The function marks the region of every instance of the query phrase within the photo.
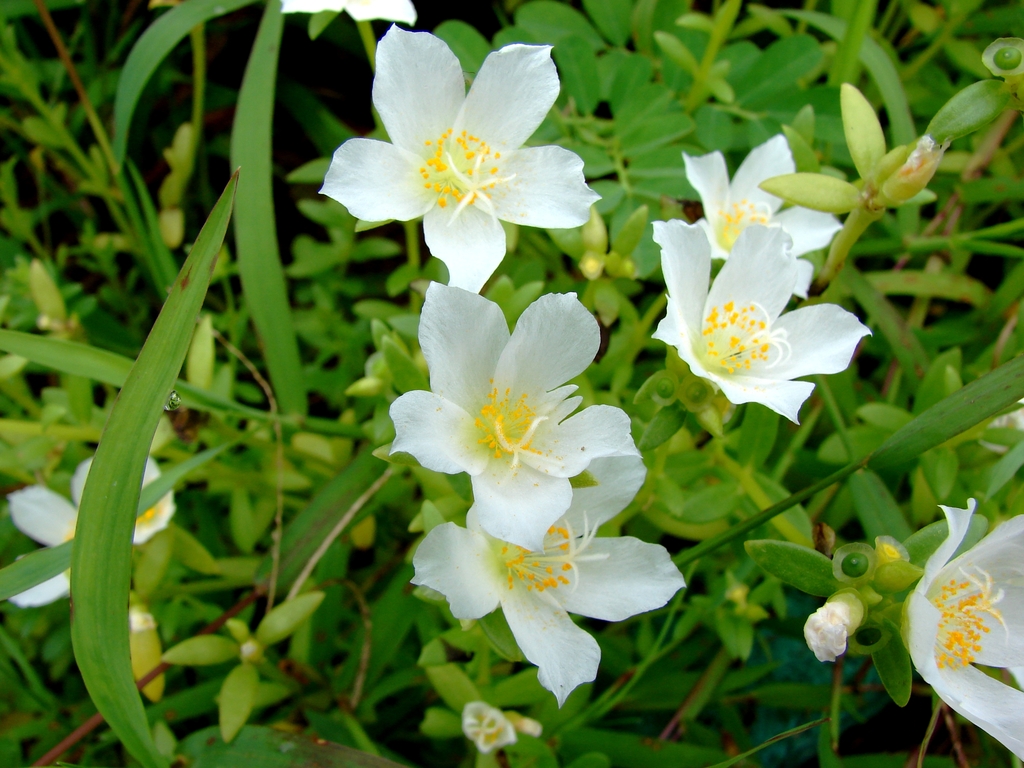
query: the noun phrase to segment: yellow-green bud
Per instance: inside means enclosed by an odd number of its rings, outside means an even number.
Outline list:
[[[239,644],[225,637],[218,635],[201,635],[188,639],[169,649],[162,656],[163,661],[172,664],[195,666],[219,664],[237,657],[240,651]]]
[[[204,314],[194,331],[186,362],[186,375],[188,382],[201,389],[211,389],[213,380],[215,352],[212,324],[212,315]]]
[[[39,326],[44,329],[52,327],[56,324],[63,324],[67,318],[66,307],[61,292],[45,267],[39,259],[33,259],[29,269],[29,288],[32,299],[40,313],[39,320]]]
[[[900,592],[908,588],[920,578],[923,573],[923,569],[903,560],[898,560],[880,565],[877,569],[872,583],[877,590],[884,593],[891,593]]]
[[[173,249],[178,248],[182,243],[184,236],[184,215],[182,209],[175,207],[160,210],[158,218],[158,222],[161,238],[167,247]]]
[[[582,256],[579,263],[580,269],[584,276],[589,280],[595,280],[599,278],[603,272],[604,268],[604,253],[598,253],[589,249]]]
[[[585,249],[602,255],[606,253],[608,249],[608,232],[604,221],[602,217],[597,211],[596,207],[591,206],[590,213],[590,219],[583,225],[582,232],[582,241]]]
[[[230,672],[223,682],[218,698],[220,729],[224,742],[230,742],[246,722],[254,706],[260,677],[252,664],[242,663]]]
[[[1024,74],[1024,40],[1017,38],[999,38],[986,47],[982,55],[983,64],[997,77],[1009,77]]]
[[[841,88],[841,109],[847,146],[859,174],[864,179],[870,178],[874,168],[886,152],[884,134],[874,109],[860,91],[851,84],[843,84]]]
[[[916,146],[901,167],[882,183],[881,192],[883,196],[897,205],[907,201],[924,189],[933,177],[948,144],[937,145],[930,135],[926,134],[919,139]]]
[[[133,606],[129,610],[130,634],[129,639],[131,664],[134,678],[137,682],[160,664],[162,652],[161,643],[156,623],[152,615],[146,611]],[[150,701],[157,702],[162,698],[165,685],[165,676],[161,673],[146,685],[141,691]]]
[[[317,591],[300,595],[276,607],[262,619],[256,631],[256,639],[264,646],[274,645],[292,634],[304,621],[310,617],[324,599],[325,593]]]
[[[861,192],[856,186],[836,178],[822,174],[806,173],[796,173],[777,176],[766,180],[759,185],[762,190],[778,197],[792,204],[823,212],[838,214],[847,213],[857,207],[861,200]]]
[[[1006,85],[998,80],[985,80],[974,83],[960,91],[947,101],[939,110],[929,124],[926,133],[940,142],[951,141],[980,129],[1000,115],[1010,102],[1010,96]]]
[[[231,635],[237,643],[241,644],[247,641],[251,635],[248,625],[242,620],[236,618],[232,618],[225,621],[225,626]]]

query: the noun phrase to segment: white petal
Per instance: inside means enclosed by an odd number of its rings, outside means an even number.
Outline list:
[[[708,291],[711,262],[711,250],[708,236],[702,228],[676,220],[668,222],[654,222],[654,240],[661,248],[661,262],[665,281],[669,296],[669,313],[676,315],[678,327],[674,330],[681,333],[700,332]],[[661,337],[656,334],[654,338],[659,338],[674,346],[676,341]]]
[[[339,12],[344,9],[347,0],[282,0],[282,13],[317,13],[323,11],[335,11]]]
[[[760,403],[795,423],[799,423],[799,409],[813,391],[814,385],[808,382],[777,380],[738,375],[724,376],[711,374],[706,376],[717,384],[730,402],[737,405],[750,402]]]
[[[437,140],[441,134],[453,126],[465,96],[465,82],[459,61],[443,41],[428,33],[414,33],[392,26],[379,43],[376,52],[376,72],[373,84],[373,102],[393,143],[397,146],[425,157],[425,142]]]
[[[80,506],[82,494],[92,464],[93,458],[89,457],[78,465],[70,481],[70,490],[72,501],[76,508]]]
[[[461,619],[473,619],[482,617],[497,608],[499,598],[508,589],[501,580],[500,563],[496,560],[491,544],[483,534],[474,532],[449,522],[434,528],[419,545],[413,559],[415,571],[412,583],[429,587],[445,594],[454,616]]]
[[[146,510],[137,520],[134,532],[133,543],[137,545],[143,544],[161,531],[167,528],[176,511],[176,507],[173,497],[173,493],[168,493],[157,502],[150,510]]]
[[[699,157],[691,156],[683,153],[684,164],[687,178],[690,184],[697,192],[700,197],[707,217],[709,210],[713,211],[724,206],[729,201],[729,177],[724,157],[721,152],[716,151]]]
[[[514,179],[497,186],[489,192],[499,218],[516,224],[548,228],[568,228],[580,226],[589,220],[590,206],[601,198],[586,185],[583,170],[583,161],[572,151],[556,146],[522,148],[511,152],[507,163],[500,167],[499,174],[505,178],[514,174]]]
[[[532,444],[538,453],[526,452],[521,454],[523,462],[546,474],[558,477],[572,477],[584,471],[593,459],[611,456],[639,455],[631,437],[629,417],[619,407],[596,405],[587,408],[561,423],[543,431],[539,429]]]
[[[757,375],[767,378],[791,379],[807,375],[837,373],[847,368],[861,338],[871,333],[853,314],[834,304],[819,304],[800,308],[782,315],[773,326],[773,332],[777,329],[787,330],[791,354],[783,357],[774,366],[761,364],[757,368]]]
[[[599,483],[595,486],[574,489],[571,504],[565,515],[566,519],[576,531],[595,528],[612,518],[628,505],[642,485],[646,476],[646,469],[640,456],[619,456],[594,459],[587,469]]]
[[[9,598],[10,602],[21,608],[36,607],[49,604],[70,595],[70,585],[69,572],[65,571],[23,592]]]
[[[535,551],[542,551],[545,532],[549,526],[562,516],[571,503],[572,489],[568,479],[549,476],[524,464],[512,470],[508,459],[491,461],[486,471],[471,478],[475,503],[473,508],[483,529],[493,537]]]
[[[577,299],[575,293],[563,294],[546,294],[530,305],[520,317],[509,341],[499,360],[495,376],[496,383],[511,389],[514,397],[526,392],[532,397],[551,391],[584,371],[592,363],[600,345],[600,331],[596,320]]]
[[[600,650],[594,638],[574,624],[564,609],[554,602],[521,588],[505,591],[502,597],[503,611],[519,647],[528,660],[539,667],[538,680],[543,687],[554,693],[560,707],[571,691],[579,685],[595,679],[600,659]]]
[[[496,304],[474,293],[432,282],[428,288],[419,323],[419,341],[430,370],[431,390],[440,397],[458,405],[471,414],[476,414],[490,389],[499,357],[510,336],[504,315]]]
[[[475,206],[469,206],[456,216],[451,208],[445,209],[435,206],[424,215],[424,237],[431,254],[445,263],[449,272],[449,285],[477,293],[504,258],[506,250],[505,231],[497,220]]]
[[[766,204],[773,213],[781,206],[782,200],[759,189],[758,185],[767,179],[777,176],[795,172],[795,164],[785,135],[779,134],[751,150],[738,168],[730,186],[730,200],[735,203],[746,201],[755,204]]]
[[[415,24],[417,17],[416,9],[410,0],[347,0],[344,8],[355,21],[367,21],[375,19],[379,19],[402,22],[411,26]]]
[[[659,545],[644,542],[632,537],[596,538],[586,550],[583,561],[576,564],[575,587],[559,593],[560,602],[567,611],[606,621],[620,621],[633,615],[661,607],[680,589],[685,586],[684,580],[665,548]],[[602,560],[585,559],[592,556],[607,556]]]
[[[437,195],[424,187],[424,183],[419,171],[423,160],[410,152],[388,143],[369,139],[357,138],[343,143],[335,152],[320,192],[336,200],[346,207],[352,215],[364,221],[409,220],[423,215],[436,204]]]
[[[33,485],[7,495],[9,509],[14,526],[38,543],[48,546],[56,546],[74,537],[77,515],[77,510],[66,498],[44,486]]]
[[[923,596],[927,594],[932,583],[947,564],[959,546],[967,532],[970,519],[977,506],[975,499],[969,499],[967,510],[943,505],[939,505],[946,517],[948,528],[948,534],[946,539],[929,558],[925,566],[925,571],[914,591]]]
[[[717,237],[715,230],[715,226],[720,226],[719,218],[716,211],[709,211],[705,208],[705,217],[696,221],[693,225],[700,228],[705,234],[709,242],[711,257],[713,259],[727,259],[730,252],[723,248]],[[714,219],[715,225],[711,224]]]
[[[720,307],[732,300],[740,305],[753,301],[761,305],[772,320],[778,317],[792,296],[797,277],[795,258],[790,250],[790,238],[781,228],[751,225],[741,232],[732,249],[730,256],[717,276],[709,292],[706,307]]]
[[[488,462],[486,449],[478,443],[479,437],[473,418],[457,405],[431,392],[416,390],[404,394],[391,404],[390,415],[396,428],[396,437],[392,445],[392,452],[406,452],[416,457],[423,466],[438,472],[453,474],[465,471],[475,475],[483,471]]]
[[[495,150],[502,152],[519,148],[536,130],[557,98],[559,91],[558,75],[550,54],[551,46],[513,44],[491,53],[486,58],[471,87],[456,121],[456,134],[464,130],[483,139]]]
[[[773,216],[771,223],[781,225],[792,238],[794,255],[799,256],[828,246],[836,233],[842,229],[842,225],[836,217],[830,214],[799,207],[792,207]]]
[[[804,299],[808,298],[808,293],[814,274],[814,265],[809,261],[805,259],[796,259],[797,271],[797,280],[793,290],[794,295]]]

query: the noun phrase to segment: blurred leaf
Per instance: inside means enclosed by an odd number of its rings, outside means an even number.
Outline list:
[[[848,483],[857,513],[866,537],[871,540],[878,536],[887,535],[903,540],[911,535],[912,530],[888,489],[876,473],[866,470],[862,470],[850,476]]]
[[[244,726],[230,744],[224,744],[217,727],[203,729],[192,734],[179,745],[181,754],[191,758],[190,768],[292,768],[299,765],[323,768],[402,768],[398,763],[344,746],[270,727]]]
[[[580,35],[572,34],[562,38],[554,48],[554,56],[557,63],[563,89],[574,101],[579,112],[585,115],[592,114],[600,98],[600,83],[598,76],[596,59],[593,48]]]
[[[129,655],[128,597],[130,588],[132,537],[140,496],[141,481],[152,437],[191,340],[195,319],[203,304],[215,262],[226,232],[234,200],[237,175],[232,178],[204,226],[160,314],[111,411],[97,450],[82,494],[72,555],[72,591],[75,600],[72,635],[75,657],[90,696],[128,751],[148,768],[167,765],[153,743],[134,682]]]
[[[557,47],[566,36],[575,35],[581,36],[596,53],[605,47],[604,41],[582,13],[568,5],[550,0],[534,0],[518,7],[515,12],[515,24],[534,37],[536,42],[550,43]]]
[[[472,26],[461,20],[453,19],[442,22],[435,28],[433,34],[438,37],[446,43],[459,60],[463,71],[470,73],[478,73],[486,57],[491,51],[491,43]]]
[[[948,523],[943,519],[926,526],[903,541],[911,563],[920,567],[924,567],[930,557],[948,537]],[[983,538],[988,529],[988,520],[983,516],[977,514],[971,517],[967,531],[961,544],[954,555],[958,555],[970,548]]]
[[[28,554],[0,570],[0,601],[21,593],[67,570],[70,565],[72,542],[68,541],[55,547],[44,547]]]
[[[903,642],[899,627],[888,619],[883,619],[883,624],[890,634],[890,639],[883,647],[871,654],[875,668],[887,692],[896,704],[901,707],[906,706],[910,698],[913,673],[910,656]]]
[[[578,757],[591,752],[599,752],[608,756],[614,766],[625,768],[703,768],[724,758],[725,754],[718,749],[683,742],[679,743],[659,740],[643,736],[616,731],[591,728],[580,728],[562,732],[560,754],[567,763]]]
[[[882,294],[891,295],[919,296],[952,300],[978,306],[983,306],[990,300],[991,292],[983,283],[969,276],[947,272],[932,273],[916,270],[891,271],[864,273],[864,276],[872,286]]]
[[[624,46],[629,40],[631,29],[632,3],[628,0],[583,0],[583,7],[594,23],[608,41],[617,46]]]
[[[764,540],[749,540],[743,544],[748,554],[762,569],[784,582],[808,594],[828,598],[842,586],[834,576],[831,559],[813,549],[788,542],[766,539]]]
[[[1017,472],[1024,463],[1024,441],[1018,443],[1005,454],[1000,459],[991,470],[989,484],[985,494],[987,498],[992,498]]]
[[[715,764],[709,768],[726,768],[746,759],[746,758],[773,744],[804,732],[811,729],[828,722],[829,718],[821,718],[821,719],[787,730],[771,738],[754,748],[726,760]]]

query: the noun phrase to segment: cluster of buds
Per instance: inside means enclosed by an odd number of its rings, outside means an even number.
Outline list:
[[[593,205],[590,210],[590,220],[576,229],[548,230],[549,234],[564,253],[578,260],[580,270],[587,279],[593,281],[605,274],[613,278],[619,277],[632,278],[636,276],[636,266],[632,256],[642,238],[648,223],[649,207],[642,204],[629,216],[616,236],[611,240],[609,249],[609,234],[605,222]]]
[[[681,359],[675,349],[669,347],[666,356],[666,368],[653,374],[638,390],[634,398],[634,404],[649,399],[663,408],[680,408],[694,414],[699,424],[711,434],[717,437],[723,436],[723,427],[734,407],[721,391],[711,382],[692,373],[686,362]]]

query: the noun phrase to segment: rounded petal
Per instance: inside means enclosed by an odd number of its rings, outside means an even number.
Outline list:
[[[499,360],[495,375],[496,385],[510,388],[513,394],[525,393],[536,396],[549,392],[584,371],[593,362],[600,344],[600,331],[596,320],[572,293],[544,295],[530,305],[520,317],[510,339]]]
[[[631,537],[595,538],[586,549],[586,553],[576,565],[577,572],[573,589],[558,594],[563,607],[570,612],[605,621],[620,621],[634,615],[661,607],[680,589],[685,587],[685,581],[664,547]]]
[[[797,281],[793,291],[794,295],[804,299],[808,298],[808,293],[814,274],[814,265],[809,261],[805,259],[796,259],[797,271]]]
[[[23,533],[37,542],[46,546],[56,546],[74,537],[77,518],[77,510],[66,498],[44,486],[33,485],[12,493],[7,496],[12,522]]]
[[[576,686],[595,679],[600,660],[600,649],[593,637],[575,625],[564,609],[554,602],[549,602],[535,593],[520,589],[504,590],[502,598],[503,611],[519,647],[527,659],[539,668],[538,681],[555,695],[560,707]]]
[[[282,13],[317,13],[323,11],[334,11],[338,12],[342,11],[345,7],[347,0],[282,0]]]
[[[376,70],[372,92],[373,102],[392,141],[395,145],[418,155],[424,155],[425,142],[435,140],[453,126],[465,97],[465,81],[458,59],[442,40],[428,33],[407,32],[393,25],[381,40],[376,51]]]
[[[699,157],[691,156],[683,153],[684,162],[687,179],[692,187],[696,190],[702,201],[705,211],[705,215],[710,218],[709,214],[726,205],[729,199],[729,177],[724,157],[721,152],[716,151]]]
[[[429,587],[445,595],[454,615],[461,619],[477,619],[497,608],[499,597],[508,590],[501,577],[500,564],[495,558],[492,544],[484,534],[468,530],[453,523],[445,523],[431,530],[417,548],[413,561],[415,573],[411,583]]]
[[[483,530],[493,537],[535,551],[542,551],[545,533],[549,526],[564,515],[572,500],[572,490],[568,479],[551,476],[524,464],[512,469],[508,460],[493,460],[485,471],[472,477],[475,513]]]
[[[479,435],[472,417],[457,405],[431,392],[416,390],[404,394],[391,404],[390,415],[396,428],[396,437],[392,445],[392,452],[405,452],[411,454],[427,469],[450,474],[466,471],[473,475],[483,472],[488,462],[488,452],[478,443]]]
[[[431,390],[437,395],[460,406],[470,413],[475,413],[485,401],[501,353],[511,336],[504,315],[498,305],[474,293],[432,282],[428,288],[419,323],[419,341],[430,370]]]
[[[559,82],[556,68],[550,54],[551,46],[512,44],[488,55],[476,76],[456,121],[456,133],[464,130],[483,139],[493,149],[502,152],[519,148],[536,130],[557,98],[559,91]]]
[[[437,195],[424,188],[422,178],[418,170],[422,161],[412,153],[388,143],[369,139],[357,138],[343,143],[335,152],[320,192],[336,200],[346,207],[352,215],[364,221],[409,220],[423,215],[435,205]]]
[[[537,450],[521,453],[523,462],[546,474],[557,477],[572,477],[584,471],[594,459],[611,456],[639,456],[630,432],[630,419],[620,408],[604,405],[594,405],[543,432],[539,428],[531,445]]]
[[[503,260],[506,250],[505,232],[498,220],[476,207],[469,206],[454,217],[454,212],[435,206],[424,215],[424,237],[431,254],[445,263],[449,272],[449,285],[477,293]]]
[[[711,249],[708,235],[700,226],[687,224],[679,220],[667,222],[654,222],[654,240],[661,248],[661,262],[669,300],[668,313],[676,318],[676,331],[680,333],[700,333],[709,286],[711,262]],[[654,335],[674,346],[676,341]]]
[[[847,368],[861,338],[872,333],[853,314],[834,304],[820,304],[800,308],[782,315],[773,326],[773,331],[786,330],[791,352],[772,364],[758,366],[757,374],[763,377],[790,379],[815,374],[839,373]]]
[[[586,185],[581,158],[569,150],[555,146],[521,148],[511,152],[507,164],[499,169],[503,176],[515,175],[511,180],[498,185],[490,193],[498,218],[515,224],[548,228],[568,228],[580,226],[589,220],[590,206],[601,197]]]
[[[782,226],[792,239],[794,255],[799,256],[828,246],[837,232],[842,229],[842,225],[834,215],[799,207],[792,207],[773,216],[772,223]]]
[[[732,180],[729,193],[731,202],[747,201],[753,204],[766,204],[773,213],[778,210],[782,203],[781,199],[761,190],[758,185],[767,179],[781,175],[794,173],[796,169],[790,148],[784,135],[779,134],[751,150],[737,170]]]
[[[599,484],[597,486],[573,489],[572,502],[564,517],[576,531],[594,529],[615,516],[630,503],[645,480],[646,469],[640,456],[601,457],[591,462],[587,469]]]
[[[761,305],[772,320],[779,316],[792,296],[798,273],[795,258],[790,250],[791,240],[782,228],[751,225],[741,232],[732,249],[729,258],[715,279],[709,292],[706,307],[721,307],[732,300],[740,305],[753,301]]]
[[[348,0],[344,4],[344,8],[355,21],[367,21],[375,19],[379,19],[402,22],[411,26],[415,24],[417,17],[416,9],[410,0]]]
[[[81,500],[87,478],[94,458],[90,457],[80,463],[76,468],[70,482],[70,489],[72,501],[76,508],[80,505]]]
[[[709,374],[704,376],[717,384],[730,402],[737,405],[750,402],[760,403],[795,423],[799,423],[799,409],[813,391],[814,385],[808,382],[767,379],[741,375],[723,376]],[[693,369],[694,374],[701,375],[697,370]]]
[[[969,523],[977,505],[975,500],[970,499],[966,510],[943,505],[939,505],[946,517],[948,528],[948,534],[946,539],[929,558],[925,565],[925,571],[914,591],[925,596],[933,583],[955,553],[967,532]]]
[[[65,571],[25,591],[9,598],[10,602],[22,608],[36,607],[49,604],[70,595],[70,583],[69,572]]]

